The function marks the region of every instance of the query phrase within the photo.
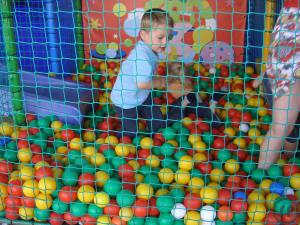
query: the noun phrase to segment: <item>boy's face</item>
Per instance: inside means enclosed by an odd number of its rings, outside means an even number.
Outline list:
[[[156,53],[160,53],[164,51],[165,50],[168,39],[171,33],[171,29],[173,29],[169,27],[165,24],[163,24],[155,26],[149,31],[142,30],[141,33],[141,37],[143,41],[147,44],[151,46],[152,50]]]

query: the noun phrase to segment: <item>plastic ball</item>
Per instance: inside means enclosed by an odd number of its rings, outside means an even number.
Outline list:
[[[63,127],[63,123],[60,121],[56,120],[51,123],[51,127],[54,131],[56,133],[61,132],[61,128]]]
[[[174,178],[174,172],[169,168],[164,168],[160,170],[158,176],[161,182],[165,184],[169,184],[173,182]]]
[[[19,207],[19,217],[20,215],[21,219],[26,220],[31,220],[33,218],[34,214],[34,209],[32,208],[21,207],[20,209]]]
[[[122,185],[121,182],[116,179],[112,178],[108,180],[107,180],[105,184],[104,185],[104,189],[103,189],[108,195],[112,196],[116,196],[118,192],[122,189]]]
[[[56,182],[54,178],[50,177],[46,177],[39,180],[41,181],[38,182],[38,186],[41,193],[46,194],[50,194],[56,190]]]
[[[210,205],[206,205],[202,207],[200,211],[201,220],[208,222],[213,222],[216,217],[216,212],[215,208]]]
[[[151,155],[147,157],[146,160],[146,165],[152,167],[152,168],[156,168],[159,167],[160,163],[160,159],[155,155]]]
[[[43,210],[49,209],[52,205],[52,203],[53,201],[51,196],[50,195],[46,195],[41,193],[35,198],[35,204],[38,209]]]
[[[179,168],[182,169],[189,171],[192,169],[193,169],[194,166],[193,159],[192,157],[188,155],[185,155],[181,157],[178,163]]]
[[[213,169],[210,173],[210,180],[219,184],[219,183],[223,182],[225,178],[225,174],[223,170],[218,168]]]
[[[127,157],[129,154],[130,153],[130,149],[127,145],[123,144],[117,144],[115,148],[116,155],[117,155],[121,157]]]
[[[152,186],[148,184],[144,183],[139,184],[136,188],[136,192],[137,198],[141,199],[148,200],[153,196],[154,191]]]
[[[266,208],[264,204],[262,203],[252,203],[254,204],[250,204],[248,210],[248,215],[249,219],[254,221],[257,222],[263,221],[266,215]]]
[[[233,138],[234,137],[236,133],[234,129],[232,127],[228,127],[226,128],[225,128],[223,132],[224,132],[224,134],[231,138]]]
[[[156,202],[156,206],[160,213],[170,213],[173,208],[174,208],[175,202],[174,198],[172,198],[172,196],[167,195],[163,195],[158,197]]]
[[[83,145],[83,144],[80,138],[74,138],[70,141],[69,145],[70,149],[77,150],[78,150],[78,151],[82,149]]]
[[[199,192],[204,185],[204,182],[202,178],[196,177],[192,177],[194,178],[191,178],[188,184],[188,190],[192,192],[193,193],[199,193]]]
[[[240,137],[236,138],[235,138],[233,142],[233,143],[239,147],[239,148],[244,149],[246,148],[247,144],[245,139]]]
[[[224,222],[227,221],[231,221],[233,217],[233,213],[230,208],[229,206],[222,206],[218,209],[217,216],[219,219],[220,220]]]
[[[37,181],[33,180],[27,180],[23,183],[22,190],[23,194],[27,197],[35,197],[39,194],[39,190]]]
[[[146,217],[148,213],[148,208],[147,210],[148,205],[148,201],[146,200],[141,199],[137,199],[134,204],[132,208],[133,208],[133,212],[135,216],[141,218]]]
[[[69,210],[69,204],[67,204],[61,201],[57,198],[53,200],[52,207],[53,211],[59,214],[62,214]]]
[[[283,195],[284,191],[284,185],[278,182],[272,182],[272,184],[270,186],[270,191],[271,193],[275,193],[281,196]]]
[[[12,132],[13,134],[14,129],[13,125],[7,122],[4,122],[0,124],[0,134],[3,136],[11,136]]]
[[[249,125],[244,123],[241,123],[239,126],[239,130],[242,132],[247,133],[249,130]]]
[[[153,145],[153,140],[149,137],[145,137],[141,139],[140,144],[142,149],[151,149]]]
[[[190,134],[188,138],[189,143],[193,145],[195,145],[193,144],[199,141],[201,141],[201,136],[196,134]]]
[[[184,224],[187,225],[199,225],[200,221],[200,213],[196,211],[188,211],[185,216],[184,219]]]
[[[33,179],[34,175],[34,169],[32,167],[28,166],[22,166],[22,168],[20,170],[20,178],[25,181]]]
[[[275,200],[279,198],[281,196],[275,193],[271,193],[267,195],[266,198],[266,205],[268,208],[268,209],[272,210],[274,208],[274,204]]]
[[[78,217],[84,216],[86,214],[87,210],[87,205],[81,202],[77,201],[70,203],[70,212],[73,216]]]
[[[234,174],[239,171],[240,167],[239,162],[238,164],[237,160],[233,159],[228,159],[230,160],[227,160],[224,167],[226,171],[227,172],[231,174]]]
[[[168,141],[169,140],[171,140],[175,138],[176,134],[173,128],[169,127],[168,127],[164,129],[163,129],[162,133],[164,138]]]
[[[83,140],[86,142],[92,142],[96,140],[96,134],[92,131],[87,131],[85,132],[84,132],[83,136]]]
[[[248,132],[248,134],[249,138],[254,139],[257,137],[261,136],[261,132],[256,128],[250,128]]]
[[[285,187],[284,190],[284,194],[283,192],[284,196],[288,196],[289,195],[293,196],[295,193],[293,189],[289,187]]]
[[[197,152],[205,152],[207,148],[206,143],[202,141],[198,141],[194,143],[193,142],[193,146],[192,144],[194,150]]]
[[[212,187],[203,187],[200,192],[200,196],[201,196],[203,202],[207,204],[211,204],[215,202],[217,200],[218,196],[218,192],[216,188]]]
[[[110,217],[107,215],[102,215],[98,217],[97,220],[97,225],[108,225],[112,223],[110,222],[112,222]]]
[[[171,211],[172,216],[176,219],[181,219],[185,216],[187,211],[184,205],[180,203],[176,203],[174,206],[174,207]]]
[[[255,190],[251,192],[248,196],[248,201],[250,204],[253,203],[263,203],[265,201],[264,192],[260,190]]]
[[[131,208],[123,207],[125,208],[121,208],[119,212],[119,215],[122,221],[128,221],[132,219],[133,217],[133,212]]]
[[[183,203],[186,208],[190,211],[191,210],[198,210],[201,206],[202,202],[201,201],[200,195],[197,193],[187,193],[184,198],[184,199]]]
[[[109,174],[105,173],[107,172],[101,171],[99,171],[95,173],[95,177],[96,185],[99,187],[103,187],[107,180],[109,180]]]
[[[61,188],[58,194],[59,200],[65,203],[69,203],[74,201],[77,200],[77,190],[73,187],[69,186],[65,186]]]
[[[95,205],[101,208],[103,208],[109,204],[110,198],[108,194],[104,192],[97,192],[94,196],[94,201]]]
[[[26,163],[30,162],[30,161],[32,157],[32,153],[30,149],[28,148],[21,148],[23,149],[19,149],[17,155],[18,158],[20,162],[24,162]]]
[[[181,184],[182,185],[187,184],[190,180],[190,175],[189,171],[181,169],[180,169],[176,171],[175,176],[175,180],[177,184]]]
[[[77,194],[78,200],[84,203],[89,203],[93,202],[94,198],[95,190],[92,186],[88,185],[83,185],[78,189]]]
[[[293,174],[290,178],[290,183],[291,187],[295,189],[296,190],[300,190],[300,173],[297,173]]]

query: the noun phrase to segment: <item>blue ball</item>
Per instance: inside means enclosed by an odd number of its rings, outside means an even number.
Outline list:
[[[245,192],[239,191],[237,192],[235,192],[233,196],[235,199],[241,199],[246,200],[247,198],[247,196]]]
[[[270,192],[273,193],[279,194],[281,197],[284,193],[284,188],[285,188],[283,184],[278,182],[272,182],[272,184],[270,186]]]

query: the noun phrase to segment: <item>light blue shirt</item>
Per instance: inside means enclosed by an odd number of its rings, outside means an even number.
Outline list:
[[[119,107],[124,109],[128,109],[136,107],[142,104],[148,97],[151,91],[151,90],[138,89],[137,83],[142,83],[151,82],[152,78],[157,66],[158,59],[158,55],[153,52],[151,48],[142,41],[139,41],[134,48],[130,53],[126,60],[122,64],[118,76],[112,90],[111,95],[111,100],[113,104]]]

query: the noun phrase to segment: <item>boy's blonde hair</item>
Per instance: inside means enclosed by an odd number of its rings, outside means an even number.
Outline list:
[[[145,30],[147,31],[151,30],[152,27],[156,25],[165,24],[172,28],[174,27],[174,21],[170,15],[164,10],[159,8],[153,8],[148,10],[144,13],[144,14],[141,21],[141,30]]]
[[[187,71],[186,72],[186,67],[183,63],[177,62],[168,62],[167,65],[167,71],[168,81],[171,82],[175,81],[176,80],[181,80],[185,75]]]

